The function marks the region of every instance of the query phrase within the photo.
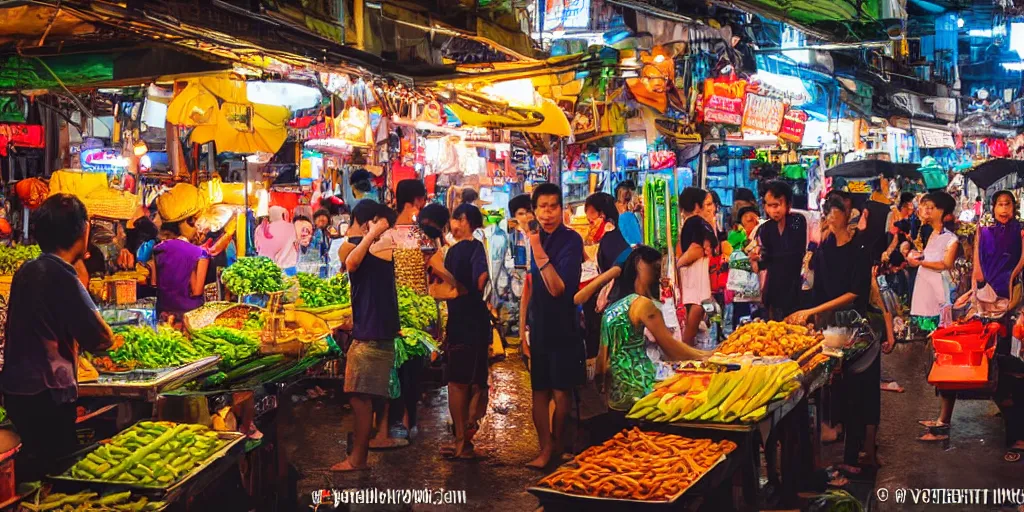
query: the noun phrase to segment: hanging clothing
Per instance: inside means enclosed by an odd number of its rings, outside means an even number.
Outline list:
[[[640,296],[636,294],[630,294],[608,307],[603,316],[601,327],[601,345],[607,347],[609,361],[610,381],[608,400],[609,408],[621,411],[629,411],[635,402],[653,391],[656,374],[654,365],[647,353],[643,327],[634,325],[629,314],[632,305]]]

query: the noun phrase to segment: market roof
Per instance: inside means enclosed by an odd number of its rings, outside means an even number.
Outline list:
[[[862,178],[886,177],[890,178],[898,176],[916,180],[922,179],[922,175],[918,168],[918,164],[894,163],[882,160],[859,160],[838,165],[825,171],[825,177]]]

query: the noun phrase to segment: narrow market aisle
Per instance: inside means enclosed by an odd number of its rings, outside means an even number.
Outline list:
[[[1010,464],[1003,461],[1005,432],[1001,418],[994,416],[997,409],[991,400],[961,400],[956,404],[952,421],[953,426],[948,446],[941,443],[924,443],[916,440],[926,430],[917,423],[919,419],[936,419],[940,402],[926,379],[930,367],[929,344],[919,342],[898,345],[893,354],[883,356],[883,378],[896,380],[906,389],[905,393],[882,392],[882,423],[879,434],[880,452],[885,466],[879,471],[875,487],[888,489],[890,493],[899,488],[946,488],[965,489],[1020,488],[1024,478],[1024,463]],[[935,506],[919,505],[896,506],[891,497],[886,503],[871,503],[871,510],[884,512],[898,510],[934,510]],[[842,452],[831,449],[826,452],[835,457],[828,462],[839,462]],[[944,506],[942,510],[961,510],[957,505]],[[992,508],[967,507],[962,510],[987,510]],[[874,494],[874,489],[864,489],[865,494]]]
[[[285,427],[286,450],[290,461],[300,472],[298,484],[300,510],[309,510],[310,493],[315,490],[332,488],[423,489],[466,490],[466,505],[443,507],[419,506],[367,506],[359,510],[461,510],[528,511],[536,508],[538,501],[524,490],[542,475],[524,466],[536,455],[537,445],[532,422],[529,377],[517,353],[510,347],[507,359],[492,366],[493,383],[488,414],[476,438],[477,449],[488,454],[487,460],[475,462],[456,462],[442,459],[439,454],[440,447],[450,442],[447,424],[447,394],[444,388],[429,391],[419,410],[419,434],[407,448],[390,451],[371,451],[369,461],[373,470],[359,474],[336,475],[328,469],[345,457],[345,433],[351,431],[352,414],[337,396],[305,401],[295,406],[295,421]]]

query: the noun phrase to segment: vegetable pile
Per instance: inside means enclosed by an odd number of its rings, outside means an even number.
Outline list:
[[[222,356],[221,367],[231,369],[258,352],[261,344],[257,336],[250,332],[214,325],[191,331],[192,341],[195,348],[204,354]]]
[[[178,424],[170,422],[154,422],[144,421],[114,436],[109,442],[88,453],[85,457],[70,468],[66,475],[74,479],[123,483],[147,487],[165,488],[182,479],[195,467],[208,459],[226,444],[215,432],[202,425]]]
[[[269,258],[260,256],[241,258],[222,272],[222,280],[224,284],[231,293],[241,296],[270,293],[285,290],[283,271]]]
[[[120,366],[148,369],[163,368],[181,366],[198,360],[206,355],[195,348],[180,332],[168,327],[160,327],[156,332],[147,327],[133,326],[118,329],[115,334],[123,340],[123,344],[116,349],[109,352],[110,359],[115,363]]]
[[[29,260],[37,258],[41,255],[41,251],[38,245],[15,245],[13,246],[0,246],[0,274],[7,275],[14,274],[23,263]]]
[[[436,301],[432,297],[419,295],[410,288],[399,285],[397,288],[400,322],[402,329],[416,329],[424,331],[437,322],[438,318],[438,313]]]
[[[348,276],[344,272],[325,280],[314,275],[305,273],[298,273],[297,277],[300,288],[299,297],[304,308],[319,308],[331,306],[346,306],[350,304],[350,296]]]
[[[433,349],[433,339],[431,335],[421,330],[407,328],[403,328],[399,336],[395,341],[395,356],[394,367],[397,368],[401,366],[410,359],[420,356],[427,356]]]
[[[145,496],[133,498],[130,491],[111,494],[101,497],[95,492],[83,491],[76,494],[52,493],[41,499],[38,493],[34,502],[24,501],[20,504],[23,508],[32,511],[73,512],[149,512],[159,510],[166,507],[167,503],[159,501],[151,501]]]

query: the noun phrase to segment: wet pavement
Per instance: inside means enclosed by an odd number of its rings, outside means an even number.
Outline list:
[[[345,475],[332,474],[328,468],[345,458],[345,436],[351,429],[351,415],[339,395],[306,401],[295,406],[295,421],[284,427],[289,460],[299,472],[298,489],[302,509],[306,509],[311,491],[328,488],[347,489],[355,488],[457,490],[466,492],[466,504],[442,506],[392,506],[368,505],[350,510],[464,510],[531,511],[537,507],[537,500],[524,490],[542,475],[523,466],[535,455],[537,444],[531,420],[529,378],[518,355],[511,349],[507,360],[492,366],[493,380],[489,411],[476,438],[478,449],[489,454],[486,460],[475,462],[451,462],[439,457],[439,448],[451,440],[447,425],[447,400],[444,388],[428,390],[419,415],[419,434],[407,448],[370,454],[371,471]],[[898,488],[952,488],[965,489],[1024,488],[1024,461],[1011,465],[1002,461],[1004,433],[1002,419],[993,415],[997,410],[990,400],[961,400],[956,406],[949,443],[922,443],[915,439],[925,431],[916,421],[938,416],[939,401],[925,379],[931,364],[926,343],[900,344],[893,354],[883,356],[883,378],[897,380],[907,391],[902,394],[883,392],[879,445],[884,467],[879,470],[876,482],[854,484],[848,489],[873,511],[919,510],[999,510],[999,507],[968,506],[896,505],[894,495]],[[822,456],[828,465],[841,462],[841,444],[827,446]],[[889,491],[889,499],[883,504],[875,497],[882,486]]]

